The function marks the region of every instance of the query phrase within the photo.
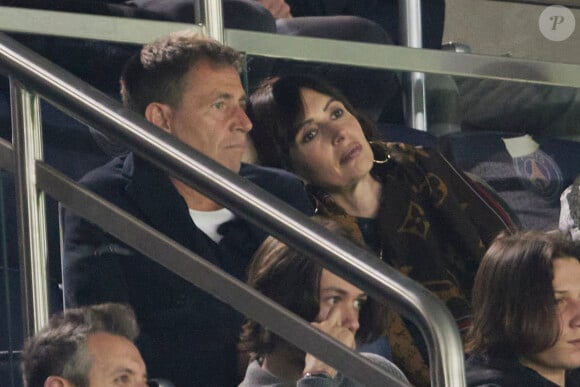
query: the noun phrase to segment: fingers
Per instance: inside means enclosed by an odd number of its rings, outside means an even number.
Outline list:
[[[337,305],[333,305],[324,321],[311,323],[311,325],[331,336],[351,349],[355,349],[355,338],[353,333],[347,328],[342,326],[342,309]],[[337,374],[336,370],[310,354],[306,354],[305,361],[304,373],[319,374],[325,374],[333,378]]]
[[[326,321],[331,324],[338,326],[342,326],[342,309],[337,306],[337,304],[336,304],[331,307],[331,308],[327,316],[325,321]]]
[[[279,3],[279,7],[274,17],[277,19],[286,18],[291,18],[292,16],[291,12],[290,7],[285,1],[280,1]]]
[[[276,19],[284,18],[288,18],[292,17],[289,5],[283,0],[259,0],[263,7],[267,9]]]
[[[353,332],[346,327],[342,327],[342,312],[341,308],[335,305],[333,306],[329,312],[326,320],[319,322],[315,322],[311,323],[313,326],[331,336],[345,345],[351,348],[355,349],[355,338]]]
[[[303,370],[303,375],[308,374],[316,375],[320,374],[324,374],[329,376],[329,377],[333,378],[337,375],[337,370],[331,367],[327,364],[323,362],[308,353],[305,358],[305,366]]]

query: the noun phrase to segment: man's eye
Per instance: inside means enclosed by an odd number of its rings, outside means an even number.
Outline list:
[[[217,109],[220,110],[224,108],[225,106],[225,102],[221,101],[214,103],[212,106]]]
[[[341,108],[337,108],[332,111],[331,116],[332,119],[337,119],[343,116],[344,114],[344,110]]]
[[[117,384],[126,384],[130,383],[131,380],[130,375],[126,374],[124,374],[119,376],[113,381]]]
[[[329,297],[327,300],[329,304],[334,305],[340,302],[341,298],[338,296],[331,296],[333,297]]]

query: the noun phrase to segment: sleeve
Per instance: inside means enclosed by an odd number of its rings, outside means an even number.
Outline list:
[[[503,230],[516,231],[518,228],[519,220],[515,219],[512,211],[505,208],[509,208],[506,203],[498,201],[499,195],[491,193],[490,188],[472,179],[462,171],[457,168],[439,152],[434,150],[428,150],[430,160],[428,168],[435,171],[443,177],[448,185],[452,190],[456,199],[476,228],[479,235],[486,246],[492,241],[499,232]]]
[[[371,353],[367,353],[361,352],[361,355],[382,368],[385,371],[391,375],[396,379],[401,382],[405,384],[410,384],[406,376],[397,365],[385,358],[381,356]]]
[[[271,186],[267,188],[271,193],[307,216],[311,216],[314,215],[314,210],[313,205],[308,196],[305,185],[302,180],[301,180],[294,175],[287,173],[280,173],[274,181],[274,182]]]
[[[240,175],[271,194],[308,216],[314,215],[314,207],[308,196],[304,182],[292,173],[281,169],[260,166],[252,164],[243,163],[240,171]]]
[[[308,377],[304,377],[298,380],[297,387],[362,387],[362,384],[359,383],[345,377],[339,372],[335,378],[331,378],[313,375]],[[361,352],[360,354],[368,360],[381,368],[395,379],[404,384],[411,385],[403,372],[393,363],[381,356],[370,353]]]
[[[485,186],[474,181],[449,161],[437,149],[417,147],[401,143],[386,143],[386,147],[397,164],[403,167],[409,179],[418,182],[425,180],[434,201],[434,206],[450,224],[461,222],[462,224],[456,229],[457,235],[466,237],[457,241],[469,245],[478,245],[480,239],[485,246],[479,246],[482,248],[488,245],[500,231],[505,230],[515,231],[519,222],[513,218],[512,213],[506,210],[507,204],[497,201],[497,195],[493,195]]]
[[[72,307],[107,302],[118,302],[125,303],[129,302],[129,294],[121,261],[125,257],[136,254],[131,250],[94,225],[67,210],[64,222],[65,238],[63,257],[63,282],[65,302],[67,307]]]
[[[311,375],[313,376],[304,377],[298,380],[296,384],[297,387],[338,387],[341,385],[340,380],[343,378],[331,378],[323,376]]]

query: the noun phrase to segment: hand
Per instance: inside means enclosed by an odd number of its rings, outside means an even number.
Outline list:
[[[314,322],[310,324],[326,333],[353,350],[356,344],[354,334],[347,328],[342,326],[342,314],[341,309],[335,306],[330,311],[326,320],[321,322]],[[333,378],[337,375],[337,371],[325,363],[316,358],[310,354],[307,354],[305,358],[305,366],[302,374],[310,373],[311,374],[325,374]]]
[[[265,8],[277,19],[288,18],[292,18],[292,16],[289,5],[283,0],[258,0],[264,8]]]

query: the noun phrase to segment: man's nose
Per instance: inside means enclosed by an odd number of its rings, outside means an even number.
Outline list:
[[[236,123],[235,129],[238,130],[242,131],[246,133],[250,131],[251,130],[253,125],[246,112],[244,108],[240,106],[239,105],[236,109],[235,115]]]

